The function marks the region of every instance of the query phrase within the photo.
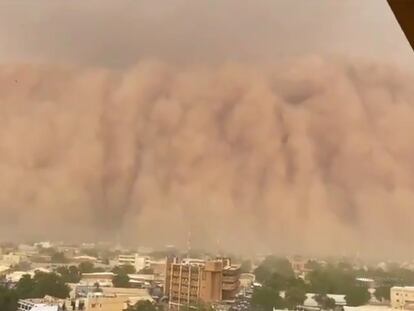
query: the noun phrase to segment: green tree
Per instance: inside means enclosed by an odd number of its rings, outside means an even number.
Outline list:
[[[292,278],[295,276],[292,267],[290,263],[286,258],[282,258],[274,256],[269,256],[255,269],[254,273],[258,281],[264,283],[272,274],[276,273],[286,278]]]
[[[64,254],[61,252],[56,252],[51,255],[51,262],[54,263],[66,263],[68,261]]]
[[[288,279],[278,273],[274,273],[270,275],[272,276],[268,276],[264,283],[265,287],[269,287],[277,291],[279,291],[283,290],[287,288]]]
[[[327,266],[329,267],[321,268],[317,269],[309,273],[308,279],[310,283],[310,291],[315,293],[324,294],[328,293],[333,294],[343,294],[347,292],[351,288],[355,286],[355,275],[353,271],[346,271],[334,266]]]
[[[65,283],[78,283],[80,280],[81,276],[78,267],[71,265],[70,267],[66,266],[58,267],[56,271],[58,273],[61,275]]]
[[[112,282],[114,286],[115,287],[126,288],[130,287],[129,280],[129,279],[128,275],[124,273],[119,273],[121,274],[115,274],[114,278],[113,278]]]
[[[68,298],[70,290],[69,288],[61,277],[55,273],[36,273],[33,279],[34,279],[36,285],[33,291],[35,297],[43,297],[46,295],[48,295],[59,298]]]
[[[99,253],[97,249],[92,248],[90,249],[85,249],[82,251],[85,255],[97,258],[99,257]]]
[[[35,274],[35,275],[32,279],[30,275],[23,276],[16,285],[16,292],[19,298],[41,298],[47,295],[59,298],[64,298],[68,297],[70,289],[69,288],[64,281],[63,278],[55,273],[42,273],[40,272]]]
[[[138,272],[140,274],[153,274],[154,272],[152,268],[145,267]]]
[[[17,310],[17,304],[18,298],[17,293],[15,290],[9,289],[0,285],[0,310],[3,311],[13,311]]]
[[[348,306],[359,306],[367,304],[370,298],[370,293],[369,293],[367,288],[363,287],[355,286],[353,286],[347,289],[345,298]]]
[[[16,286],[16,292],[19,298],[25,299],[26,298],[33,298],[32,293],[34,286],[35,288],[35,283],[31,276],[27,274],[28,275],[23,275],[17,283]]]
[[[128,311],[156,311],[157,309],[154,305],[154,304],[147,300],[139,300],[134,306],[130,306],[127,310]]]
[[[304,288],[299,286],[294,286],[296,287],[290,287],[285,293],[285,305],[290,309],[296,309],[297,306],[302,305],[306,298],[306,292]]]
[[[323,310],[332,310],[335,308],[336,304],[335,300],[333,298],[329,298],[326,294],[318,294],[313,297],[314,299]]]
[[[112,270],[113,273],[118,274],[132,274],[136,273],[135,267],[131,265],[127,264],[123,265],[117,266],[115,266]]]
[[[263,288],[258,288],[254,290],[252,298],[252,304],[254,308],[259,310],[266,311],[273,311],[273,308],[282,308],[284,307],[284,303],[278,292],[271,288],[267,287],[261,287]]]
[[[95,272],[94,264],[90,262],[81,262],[78,267],[80,273],[90,273]]]
[[[376,288],[374,294],[376,298],[380,301],[386,300],[384,301],[390,301],[390,291],[391,287],[389,286],[383,286]]]
[[[310,260],[305,263],[305,268],[310,270],[314,270],[319,269],[322,267],[317,261],[313,260]]]

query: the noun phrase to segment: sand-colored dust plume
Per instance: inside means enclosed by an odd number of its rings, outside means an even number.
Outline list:
[[[197,246],[213,247],[217,241],[232,250],[259,249],[329,252],[365,250],[378,253],[394,251],[408,254],[414,227],[413,211],[414,197],[414,79],[390,66],[309,57],[270,66],[230,63],[217,66],[182,66],[152,61],[143,61],[124,71],[91,68],[61,67],[50,65],[1,65],[0,71],[0,224],[2,233],[21,238],[51,236],[64,239],[109,238],[122,231],[124,239],[144,243],[182,243],[190,227]]]

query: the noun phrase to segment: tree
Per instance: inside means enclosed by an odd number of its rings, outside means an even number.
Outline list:
[[[281,275],[277,273],[273,273],[265,280],[264,285],[273,289],[276,291],[280,291],[287,288],[287,282],[288,282],[287,278],[286,278]]]
[[[273,311],[273,308],[283,308],[284,306],[283,300],[280,296],[278,292],[271,288],[267,287],[261,287],[263,288],[258,288],[254,290],[252,298],[252,305],[257,309],[264,311]]]
[[[290,309],[296,309],[296,307],[303,304],[306,298],[306,292],[304,288],[300,287],[291,287],[286,291],[285,296],[285,305]]]
[[[345,299],[347,303],[347,305],[352,306],[359,306],[364,305],[369,301],[370,297],[370,293],[369,293],[367,288],[363,287],[355,286],[351,286],[353,287],[348,288]]]
[[[310,260],[305,263],[305,268],[310,270],[314,270],[319,269],[322,267],[317,261],[313,260]]]
[[[376,298],[380,301],[386,300],[384,301],[390,301],[390,286],[382,286],[377,288],[376,287],[374,294]]]
[[[153,303],[147,300],[139,300],[134,306],[130,306],[127,310],[128,311],[155,311],[157,310]]]
[[[63,278],[55,273],[47,273],[37,272],[33,278],[29,275],[23,276],[16,285],[16,292],[19,298],[40,298],[48,295],[59,298],[65,298],[69,296],[69,288],[64,281]]]
[[[23,275],[17,283],[16,286],[16,292],[19,298],[25,299],[28,298],[33,298],[32,293],[34,286],[35,288],[35,283],[34,281],[28,273],[27,275]]]
[[[58,267],[56,271],[58,273],[61,275],[65,283],[78,283],[80,280],[81,276],[78,267],[72,265],[72,266],[67,267],[67,266]]]
[[[254,272],[257,280],[262,283],[266,281],[272,274],[276,273],[286,278],[291,278],[295,276],[291,265],[289,261],[285,258],[281,258],[273,256],[268,256],[256,269]]]
[[[18,297],[16,291],[2,286],[0,286],[0,310],[3,311],[13,311],[17,310],[17,305]]]
[[[241,268],[240,268],[242,273],[250,273],[252,270],[252,264],[250,260],[244,260],[241,264]]]
[[[91,273],[95,271],[94,264],[90,262],[81,262],[78,267],[81,274],[84,273]]]
[[[61,252],[54,252],[51,256],[51,262],[56,263],[66,263],[68,261],[64,254]]]
[[[132,274],[136,273],[135,267],[131,265],[127,264],[123,265],[117,266],[115,266],[112,270],[113,273],[118,274]]]
[[[83,250],[83,254],[85,254],[85,255],[97,258],[99,257],[99,253],[97,249],[92,248],[90,249],[85,249]]]
[[[152,268],[145,267],[138,272],[140,274],[153,274],[154,272]]]
[[[353,271],[344,271],[337,267],[331,266],[326,267],[317,269],[309,273],[308,279],[310,283],[310,290],[315,293],[324,294],[330,293],[331,294],[343,294],[347,292],[351,288],[355,286],[355,275]]]
[[[112,281],[114,287],[117,287],[126,288],[130,287],[129,280],[129,279],[128,275],[124,273],[120,273],[115,275]]]
[[[318,294],[313,297],[314,299],[318,304],[321,308],[323,310],[332,310],[336,307],[336,303],[334,299],[329,297],[325,294]]]

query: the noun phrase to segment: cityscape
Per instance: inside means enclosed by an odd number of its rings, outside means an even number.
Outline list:
[[[2,311],[17,310],[53,311],[64,310],[104,311],[179,310],[220,310],[224,311],[273,310],[374,310],[411,309],[414,304],[414,268],[414,262],[365,262],[358,258],[311,258],[295,255],[289,256],[257,255],[250,258],[213,255],[202,251],[189,249],[181,251],[171,245],[156,250],[146,247],[130,249],[105,243],[83,243],[79,245],[47,242],[38,242],[31,244],[2,243],[1,247],[0,274],[0,307]]]
[[[0,0],[0,311],[414,311],[414,0]]]

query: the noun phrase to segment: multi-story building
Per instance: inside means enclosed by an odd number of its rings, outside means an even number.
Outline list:
[[[221,300],[233,299],[239,288],[239,282],[240,268],[237,266],[231,266],[229,262],[219,259],[206,261],[197,259],[196,260],[186,259],[181,261],[176,258],[167,260],[166,282],[164,286],[165,292],[169,297],[169,305],[171,309],[178,309],[182,306],[188,306],[195,305],[201,302],[210,303],[215,303],[223,301]]]
[[[133,254],[127,255],[123,254],[125,255],[119,255],[118,258],[117,263],[120,265],[130,265],[134,266],[135,270],[138,272],[145,268],[149,268],[150,264],[149,257],[145,256],[141,256],[138,254]]]
[[[414,287],[392,287],[391,290],[390,294],[391,302],[391,306],[393,309],[406,310],[414,310]]]
[[[233,300],[238,292],[239,292],[240,286],[240,280],[239,282],[241,272],[240,267],[241,266],[231,265],[230,265],[223,267],[222,293],[222,299],[225,300]]]

